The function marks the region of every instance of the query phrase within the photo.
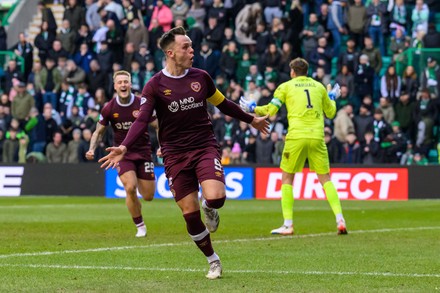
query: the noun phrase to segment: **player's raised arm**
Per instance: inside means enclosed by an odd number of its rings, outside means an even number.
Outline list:
[[[247,113],[241,109],[238,105],[231,101],[225,98],[221,92],[217,89],[213,96],[207,99],[210,103],[217,107],[221,112],[227,115],[250,124],[255,128],[260,131],[267,134],[269,133],[268,128],[269,130],[269,122],[265,119],[269,117],[267,115],[264,117],[255,117]]]

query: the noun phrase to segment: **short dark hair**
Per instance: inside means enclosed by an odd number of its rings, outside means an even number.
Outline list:
[[[175,36],[178,35],[186,35],[186,31],[185,30],[182,26],[178,26],[178,27],[173,28],[167,32],[163,34],[159,40],[159,44],[160,48],[164,51],[169,47],[169,45],[175,41]]]
[[[295,59],[291,61],[289,65],[291,69],[293,69],[296,75],[299,76],[306,76],[308,72],[309,66],[308,62],[305,59],[301,58],[295,58]]]

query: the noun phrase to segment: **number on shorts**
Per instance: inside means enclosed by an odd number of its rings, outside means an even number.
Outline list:
[[[214,160],[215,167],[213,167],[217,170],[222,172],[223,171],[221,163],[216,157]]]
[[[145,169],[145,173],[153,173],[154,171],[154,163],[152,162],[146,162],[144,163]]]
[[[308,89],[303,90],[305,91],[307,98],[307,103],[308,101],[307,108],[313,108],[313,105],[311,103],[310,94]]]

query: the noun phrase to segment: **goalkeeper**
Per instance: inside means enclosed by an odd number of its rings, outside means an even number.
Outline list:
[[[275,115],[282,105],[286,105],[289,126],[280,166],[282,173],[282,197],[281,201],[284,223],[281,227],[271,231],[272,234],[290,235],[294,234],[293,223],[293,210],[294,200],[292,183],[296,172],[301,172],[307,158],[311,172],[315,171],[323,187],[328,201],[336,217],[338,234],[347,234],[346,226],[337,192],[333,184],[330,180],[330,172],[328,152],[324,139],[324,115],[329,118],[334,118],[336,111],[335,99],[341,94],[338,83],[332,90],[331,85],[327,85],[328,92],[322,84],[307,76],[309,66],[306,60],[299,57],[290,62],[290,74],[292,79],[278,86],[270,103],[264,106],[256,106],[255,102],[249,101],[242,97],[239,105],[247,112],[255,113],[259,116]]]

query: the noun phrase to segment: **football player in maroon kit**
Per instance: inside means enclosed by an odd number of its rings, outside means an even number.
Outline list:
[[[268,133],[268,125],[267,116],[258,118],[246,113],[235,103],[226,99],[215,86],[214,82],[207,72],[192,67],[194,53],[191,40],[182,27],[176,27],[162,35],[159,44],[166,56],[166,65],[164,69],[152,77],[144,87],[142,93],[140,113],[123,142],[117,147],[108,148],[109,154],[101,159],[103,168],[115,167],[136,142],[140,136],[147,129],[149,120],[155,109],[159,126],[159,136],[166,174],[170,187],[175,199],[183,214],[189,235],[207,258],[210,267],[206,277],[210,279],[220,278],[222,274],[222,267],[219,257],[214,251],[211,243],[210,232],[214,232],[218,229],[219,217],[217,210],[223,206],[226,198],[224,175],[219,147],[214,134],[212,124],[207,109],[207,102],[212,104],[225,114],[250,124],[261,132]],[[198,196],[199,184],[201,185],[203,198],[202,207],[205,217],[206,227],[201,218]]]
[[[147,229],[142,217],[141,204],[137,196],[137,189],[145,201],[152,201],[155,190],[155,184],[154,165],[152,161],[151,150],[151,146],[148,131],[145,131],[130,148],[130,151],[126,153],[123,160],[117,166],[118,174],[123,184],[126,194],[126,204],[134,222],[137,228],[137,232],[136,237],[145,237],[147,233]],[[140,102],[142,100],[131,93],[131,76],[129,72],[125,71],[116,71],[113,76],[114,88],[117,95],[104,106],[95,130],[92,136],[89,150],[86,154],[87,160],[93,160],[95,151],[99,142],[101,141],[107,127],[110,124],[114,132],[114,145],[119,146],[127,135],[128,131],[139,114]],[[157,129],[157,120],[153,116],[150,124]]]

